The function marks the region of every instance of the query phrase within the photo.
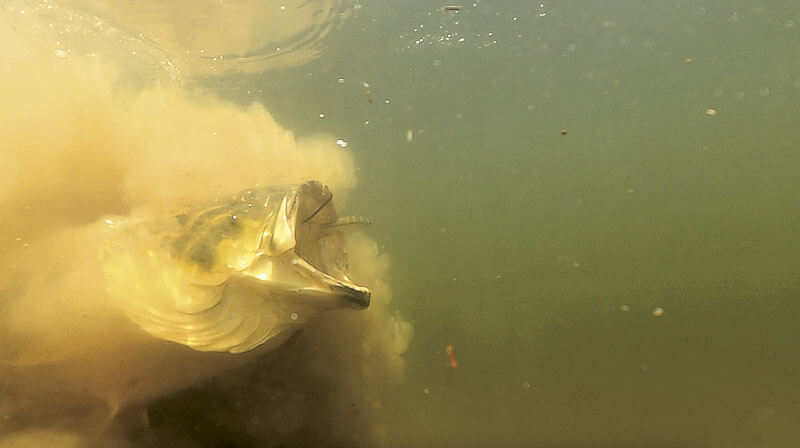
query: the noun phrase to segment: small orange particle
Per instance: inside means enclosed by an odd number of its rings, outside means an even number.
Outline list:
[[[565,129],[561,129],[560,134],[563,135],[567,135],[568,131]]]
[[[452,344],[448,344],[445,349],[446,354],[448,358],[449,366],[451,370],[455,371],[459,370],[459,365],[455,357],[454,351],[454,347]]]
[[[686,63],[684,64],[688,64],[692,63],[693,59],[690,57],[688,58],[686,58],[684,62]]]
[[[660,307],[656,307],[652,312],[652,315],[655,317],[663,317],[665,313],[664,309]]]

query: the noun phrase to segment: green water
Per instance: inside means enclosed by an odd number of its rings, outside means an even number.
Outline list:
[[[441,3],[405,0],[346,4],[341,10],[352,12],[323,40],[326,46],[319,58],[298,67],[201,80],[202,86],[239,104],[263,103],[281,125],[302,137],[322,133],[345,141],[357,164],[358,185],[337,202],[345,214],[366,214],[374,224],[368,232],[391,258],[392,308],[414,324],[414,337],[406,354],[406,380],[387,387],[383,401],[354,397],[361,405],[352,415],[379,413],[391,447],[489,446],[584,447],[795,447],[800,439],[799,335],[800,252],[800,11],[795,0],[695,1],[469,1],[458,11],[441,11]],[[202,446],[282,443],[234,432],[247,425],[226,424],[218,415],[236,419],[245,414],[223,382],[173,401],[180,417],[171,422],[169,410],[151,413],[152,425],[184,429]],[[321,387],[301,394],[266,382],[272,371],[262,368],[241,394],[255,402],[274,390],[288,391],[289,405],[259,408],[263,412],[294,408],[304,418],[303,399],[332,392]],[[320,440],[349,417],[319,406],[307,419],[327,426],[318,434],[299,417],[293,441]],[[451,372],[444,347],[453,343],[461,369]],[[291,367],[276,362],[279,380],[292,377]],[[68,55],[58,42],[52,53],[59,59]],[[119,58],[129,50],[120,42]],[[229,417],[226,406],[240,412]]]
[[[359,161],[359,183],[347,209],[372,213],[372,234],[392,257],[393,306],[415,323],[415,336],[407,355],[408,375],[386,404],[390,440],[397,446],[675,446],[788,447],[800,440],[800,388],[797,383],[800,281],[800,132],[796,125],[800,104],[800,20],[795,2],[786,1],[552,2],[467,2],[459,13],[443,13],[429,1],[367,3],[336,33],[322,59],[300,68],[225,81],[237,89],[220,92],[238,100],[262,99],[289,129],[327,132],[346,140]],[[453,343],[462,369],[449,373],[443,347]],[[367,83],[374,102],[368,103],[363,82]]]

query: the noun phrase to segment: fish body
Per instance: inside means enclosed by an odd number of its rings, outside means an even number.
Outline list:
[[[143,409],[154,400],[244,364],[281,345],[317,314],[334,308],[363,309],[369,306],[371,291],[348,280],[347,248],[329,188],[312,180],[300,185],[252,188],[226,198],[159,216],[137,211],[126,217],[105,217],[76,231],[52,236],[53,246],[74,248],[60,277],[40,281],[26,296],[4,307],[15,327],[0,328],[4,343],[0,350],[0,410],[18,425],[66,424],[69,419],[93,427],[101,426],[132,409]]]

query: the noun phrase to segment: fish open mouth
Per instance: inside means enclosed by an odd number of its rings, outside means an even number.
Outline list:
[[[298,256],[290,260],[290,265],[303,275],[313,280],[313,285],[293,290],[293,293],[301,296],[312,297],[332,297],[337,299],[347,306],[359,309],[367,308],[370,304],[371,292],[368,288],[356,285],[347,279],[337,278],[317,269],[311,264]]]
[[[368,223],[365,219],[349,217],[339,219],[334,207],[330,190],[318,181],[309,181],[298,187],[293,193],[283,196],[277,210],[265,224],[259,242],[260,254],[242,274],[264,283],[266,288],[303,299],[312,299],[329,307],[345,306],[358,309],[368,308],[372,292],[368,288],[355,284],[347,277],[348,263],[345,234],[348,230]]]

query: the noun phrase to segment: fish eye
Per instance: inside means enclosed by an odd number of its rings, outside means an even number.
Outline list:
[[[222,238],[234,238],[241,234],[243,230],[243,223],[238,213],[234,212],[229,215],[228,220],[223,220],[220,225],[216,226],[216,230]]]
[[[252,206],[255,201],[257,198],[256,193],[251,190],[247,190],[242,193],[240,197],[240,201],[244,203],[248,206]]]

